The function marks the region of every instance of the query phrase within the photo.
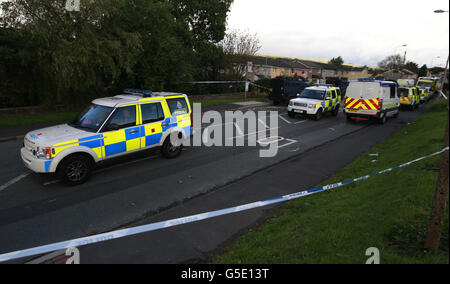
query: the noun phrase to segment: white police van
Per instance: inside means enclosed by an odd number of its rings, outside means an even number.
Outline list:
[[[185,94],[171,93],[155,93],[143,90],[125,90],[123,95],[94,100],[75,120],[70,123],[32,131],[24,137],[24,146],[21,150],[21,157],[25,165],[31,170],[38,173],[57,173],[64,182],[70,185],[76,185],[85,182],[90,176],[94,165],[98,162],[115,157],[155,147],[160,147],[164,156],[168,158],[176,158],[181,152],[182,144],[176,144],[171,137],[176,136],[180,141],[192,135],[192,113],[188,98]]]
[[[400,99],[398,95],[398,88],[397,83],[390,81],[385,81],[368,78],[361,78],[356,81],[351,81],[347,89],[346,93],[344,113],[349,121],[354,120],[368,120],[373,119],[377,120],[382,124],[386,123],[387,117],[392,117],[397,118],[400,111]]]

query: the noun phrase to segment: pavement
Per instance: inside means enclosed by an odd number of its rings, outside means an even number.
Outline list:
[[[336,117],[328,116],[317,122],[300,118],[288,118],[285,107],[261,106],[249,107],[257,111],[278,111],[277,118],[280,141],[277,156],[270,158],[259,158],[259,147],[189,147],[176,160],[166,160],[155,150],[132,155],[104,164],[95,171],[91,180],[79,187],[66,187],[53,176],[32,174],[23,166],[18,155],[22,141],[12,141],[0,143],[0,154],[0,253],[4,253],[109,231],[121,228],[171,219],[271,198],[311,188],[330,177],[338,170],[365,153],[372,147],[417,118],[426,106],[422,106],[414,112],[403,111],[398,119],[391,119],[384,125],[367,122],[347,122],[342,113]],[[260,223],[271,206],[153,232],[87,246],[80,247],[82,263],[182,263],[205,262],[225,244],[244,231]],[[11,261],[21,263],[29,261],[33,258]],[[248,139],[254,134],[246,132],[242,135]],[[203,131],[209,125],[203,124]]]

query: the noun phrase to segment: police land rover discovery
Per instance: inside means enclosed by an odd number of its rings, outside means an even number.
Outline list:
[[[173,93],[155,93],[143,90],[125,90],[123,95],[94,100],[75,120],[70,123],[33,131],[27,134],[24,139],[24,146],[21,150],[21,156],[24,163],[30,170],[39,173],[57,173],[64,182],[70,185],[76,185],[85,182],[90,176],[93,168],[96,163],[107,159],[155,147],[161,147],[162,154],[168,158],[176,158],[181,152],[182,144],[171,143],[171,136],[176,135],[180,141],[192,135],[192,112],[187,96],[183,94]]]
[[[324,113],[330,112],[333,116],[337,116],[338,114],[341,102],[341,93],[339,88],[327,85],[317,85],[317,86],[305,88],[302,93],[296,98],[291,100],[287,108],[289,116],[293,117],[297,114],[309,116],[316,120],[320,120]]]

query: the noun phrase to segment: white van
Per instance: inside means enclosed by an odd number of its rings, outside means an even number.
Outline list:
[[[372,79],[364,79],[366,78],[356,81],[352,81],[347,89],[346,94],[344,114],[346,115],[348,120],[363,120],[376,119],[383,124],[386,122],[387,117],[398,117],[400,106],[400,99],[398,96],[397,85],[395,82],[387,81],[383,81]]]

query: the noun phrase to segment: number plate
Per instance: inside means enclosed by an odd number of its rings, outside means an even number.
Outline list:
[[[294,110],[295,113],[301,113],[302,114],[306,112],[307,111],[299,110]]]

